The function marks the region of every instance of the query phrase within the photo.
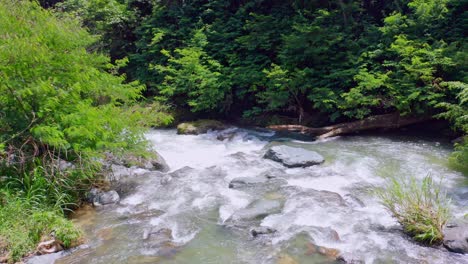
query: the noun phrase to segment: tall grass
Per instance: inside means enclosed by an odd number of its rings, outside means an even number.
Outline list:
[[[377,192],[380,199],[385,208],[391,213],[402,226],[407,234],[412,236],[415,241],[430,245],[440,243],[443,239],[443,228],[449,219],[450,215],[449,205],[450,201],[441,189],[441,182],[435,182],[431,176],[427,176],[420,182],[413,177],[407,178],[391,178],[385,187]]]
[[[36,194],[30,194],[29,199],[17,194],[13,194],[0,189],[0,241],[4,241],[0,247],[7,247],[5,248],[0,248],[0,252],[7,252],[6,256],[9,262],[19,261],[25,255],[34,251],[37,245],[41,240],[53,237],[62,243],[64,247],[68,248],[79,243],[81,236],[81,232],[70,221],[65,218],[61,210],[42,204],[38,204],[33,202],[43,198],[33,196]]]

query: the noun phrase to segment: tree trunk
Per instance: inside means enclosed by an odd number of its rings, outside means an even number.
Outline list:
[[[383,128],[388,129],[394,129],[417,123],[423,122],[431,119],[431,116],[400,116],[400,114],[396,112],[396,113],[372,116],[356,121],[337,124],[335,125],[317,128],[308,127],[300,125],[277,125],[267,127],[274,130],[282,131],[301,132],[299,133],[315,135],[319,138],[325,138],[367,130]]]

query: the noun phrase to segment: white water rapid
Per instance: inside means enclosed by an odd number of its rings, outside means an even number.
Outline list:
[[[449,252],[442,247],[425,247],[414,242],[405,235],[398,224],[377,200],[374,190],[385,183],[385,178],[391,176],[411,176],[420,179],[431,174],[437,181],[442,176],[444,186],[452,200],[452,213],[455,218],[463,217],[468,211],[468,184],[463,176],[447,167],[446,161],[450,151],[449,144],[399,136],[354,136],[334,138],[324,141],[310,141],[278,135],[273,132],[233,128],[229,130],[201,135],[176,135],[176,130],[153,130],[146,136],[170,166],[170,173],[151,172],[140,169],[126,179],[119,204],[107,206],[83,213],[75,221],[85,229],[88,248],[79,250],[55,263],[192,263],[251,264],[338,263],[337,256],[350,263],[468,263],[468,256]],[[284,144],[318,152],[326,159],[324,164],[309,167],[289,169],[276,162],[262,158],[268,146]],[[253,219],[240,217],[252,212],[252,204],[259,201],[267,213]],[[248,177],[252,182],[244,186],[229,188],[230,181],[240,177]],[[277,232],[253,236],[250,231],[261,226]]]

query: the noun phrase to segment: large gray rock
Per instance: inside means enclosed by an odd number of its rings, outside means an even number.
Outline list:
[[[249,205],[248,207],[235,212],[231,218],[231,220],[258,220],[263,218],[271,214],[277,213],[281,211],[283,205],[279,201],[273,200],[257,200]]]
[[[164,172],[168,172],[169,171],[169,167],[167,163],[163,157],[156,151],[152,149],[151,153],[152,152],[150,157],[140,157],[129,155],[124,156],[123,158],[123,162],[125,166],[129,167],[134,166],[145,169],[150,170],[155,170]]]
[[[444,235],[443,245],[449,250],[453,252],[459,253],[466,254],[468,253],[468,221],[453,223],[447,225],[443,231]]]
[[[122,171],[121,167],[132,168],[140,168],[153,171],[169,172],[169,167],[164,159],[157,151],[153,150],[149,150],[150,156],[146,157],[138,156],[130,154],[126,154],[122,156],[117,156],[111,153],[107,153],[104,162],[104,167],[110,167],[112,172],[116,175]],[[119,169],[119,172],[115,171],[114,167]]]
[[[324,159],[321,155],[314,151],[308,150],[302,148],[292,147],[284,145],[279,145],[271,147],[264,156],[264,158],[273,160],[282,163],[286,167],[290,168],[299,167],[306,167],[323,163]]]
[[[88,194],[88,198],[90,202],[92,202],[94,206],[98,206],[112,204],[118,203],[120,201],[120,197],[118,193],[114,190],[107,191],[103,191],[95,188],[92,188]]]
[[[252,177],[239,177],[232,179],[230,183],[229,184],[229,188],[238,189],[242,188],[257,187],[265,187],[268,189],[274,189],[287,184],[287,181],[283,179],[277,178],[269,178],[264,175],[260,175],[262,176]]]
[[[197,121],[181,123],[177,126],[177,134],[194,135],[202,134],[206,133],[210,130],[223,130],[229,127],[219,121],[213,120],[197,120]]]
[[[167,163],[160,153],[154,150],[153,152],[155,153],[156,157],[151,160],[150,159],[150,163],[153,165],[152,169],[164,172],[168,172],[170,169]]]

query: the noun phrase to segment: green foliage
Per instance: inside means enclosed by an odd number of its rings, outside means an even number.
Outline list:
[[[87,28],[92,34],[102,36],[98,42],[93,43],[93,49],[109,50],[110,54],[113,59],[120,59],[124,57],[124,51],[130,43],[120,40],[121,37],[131,33],[132,25],[136,22],[136,11],[128,8],[127,1],[111,0],[68,0],[57,3],[54,7],[58,12],[58,16],[65,12],[79,18],[83,26]]]
[[[451,102],[445,101],[436,105],[445,111],[436,116],[449,120],[452,123],[454,128],[464,133],[464,138],[459,142],[455,144],[455,150],[452,154],[449,160],[450,164],[456,169],[462,171],[466,175],[468,175],[468,140],[466,135],[468,132],[468,84],[461,82],[446,82],[441,84],[442,87],[455,94],[456,94],[455,99]]]
[[[174,120],[170,107],[168,105],[162,104],[156,101],[150,102],[144,102],[140,104],[136,104],[129,107],[123,114],[127,116],[131,123],[135,123],[143,127],[164,127],[168,126],[172,124]]]
[[[96,160],[105,152],[141,152],[146,146],[138,116],[126,110],[140,95],[142,87],[135,83],[123,84],[124,78],[112,75],[106,71],[114,69],[108,64],[108,58],[99,54],[88,53],[86,48],[95,41],[74,19],[65,17],[59,20],[33,2],[2,0],[0,4],[0,100],[2,107],[0,118],[1,130],[0,139],[3,153],[0,157],[0,175],[8,175],[8,187],[21,195],[25,202],[35,206],[42,203],[54,208],[66,209],[74,206],[89,185],[99,172],[100,167]],[[75,164],[73,168],[62,168],[61,164],[69,161]]]
[[[65,247],[69,247],[77,244],[81,238],[81,232],[73,226],[72,222],[64,218],[62,213],[42,205],[38,207],[32,205],[26,200],[10,194],[6,192],[1,192],[0,195],[1,202],[0,207],[0,239],[4,240],[0,250],[6,250],[10,261],[17,261],[28,252],[32,252],[35,248],[40,240],[53,234],[58,240],[62,241]]]
[[[455,144],[455,149],[453,153],[451,155],[449,159],[449,163],[453,168],[458,170],[462,172],[466,175],[468,175],[468,141],[467,136],[465,136],[462,142],[458,143]]]
[[[443,239],[443,228],[449,219],[450,215],[449,208],[449,201],[444,192],[442,192],[440,183],[434,183],[433,178],[427,175],[420,184],[415,178],[392,178],[382,190],[378,191],[378,195],[386,208],[397,220],[403,227],[405,231],[417,241],[428,244],[433,244],[440,243]]]
[[[328,116],[329,120],[360,119],[371,115],[398,111],[404,114],[438,114],[437,104],[453,100],[455,95],[441,86],[443,82],[464,81],[466,45],[463,41],[464,23],[463,3],[451,0],[411,1],[374,1],[362,3],[354,1],[322,2],[275,1],[235,2],[224,1],[154,2],[137,5],[134,0],[107,1],[111,8],[98,1],[97,8],[91,6],[87,0],[67,0],[62,6],[77,6],[84,21],[109,21],[120,13],[125,13],[132,25],[118,41],[128,43],[120,47],[128,53],[129,64],[122,69],[133,80],[140,80],[148,86],[149,93],[174,106],[204,112],[222,112],[229,116],[244,114],[252,115],[270,112],[299,116],[314,112]],[[91,30],[103,31],[104,38],[115,41],[115,29],[103,30],[96,24]],[[92,19],[89,14],[105,13]],[[116,9],[120,12],[107,12]]]
[[[438,115],[438,117],[446,119],[452,122],[455,128],[468,134],[468,84],[461,82],[446,82],[441,84],[441,88],[442,87],[455,94],[455,100],[452,102],[445,101],[438,104],[436,106],[445,110],[446,111]]]
[[[16,260],[33,249],[41,238],[52,233],[68,247],[77,242],[80,234],[64,216],[64,211],[75,207],[91,184],[100,174],[99,158],[106,152],[144,154],[147,148],[142,129],[143,112],[135,109],[134,102],[141,98],[141,92],[144,87],[135,82],[124,82],[125,77],[114,75],[119,69],[109,63],[109,58],[100,54],[90,52],[88,48],[98,40],[81,27],[79,21],[62,13],[59,18],[52,12],[42,9],[36,2],[24,1],[0,0],[0,176],[0,240],[5,240],[12,259]],[[170,117],[156,113],[157,119],[152,120],[153,124],[170,122]],[[157,111],[163,108],[154,106]],[[124,61],[119,61],[121,67]]]
[[[77,14],[91,31],[101,34],[113,58],[128,57],[128,64],[121,69],[132,80],[138,80],[147,85],[147,95],[153,96],[177,108],[212,114],[222,113],[226,117],[251,116],[273,113],[297,117],[300,123],[309,114],[324,116],[331,122],[365,118],[371,115],[395,112],[416,115],[436,115],[450,120],[457,130],[463,131],[460,124],[466,111],[458,102],[460,96],[446,83],[466,83],[466,24],[465,0],[357,1],[204,1],[146,1],[124,0],[103,1],[99,0],[65,0],[61,9]]]
[[[208,56],[204,49],[207,43],[206,37],[202,30],[197,30],[187,47],[175,49],[173,56],[169,51],[162,49],[161,53],[167,57],[168,61],[167,65],[157,65],[152,68],[157,71],[165,75],[164,79],[158,90],[164,100],[173,97],[183,96],[187,101],[188,105],[192,111],[199,111],[215,109],[222,107],[222,104],[228,83],[221,78],[222,74],[222,67],[220,63]],[[158,35],[152,40],[157,42],[162,36]]]
[[[119,148],[128,146],[135,142],[128,142],[122,131],[131,127],[119,118],[117,106],[131,102],[138,98],[142,87],[134,83],[122,84],[123,78],[106,73],[108,59],[100,55],[87,53],[85,48],[95,41],[71,19],[59,21],[48,12],[42,10],[34,4],[23,2],[18,3],[5,0],[1,2],[0,26],[2,30],[0,57],[1,64],[0,99],[3,106],[2,124],[4,130],[1,137],[2,141],[23,140],[29,136],[41,144],[78,152],[107,147]],[[18,131],[23,132],[21,136],[13,138]]]

